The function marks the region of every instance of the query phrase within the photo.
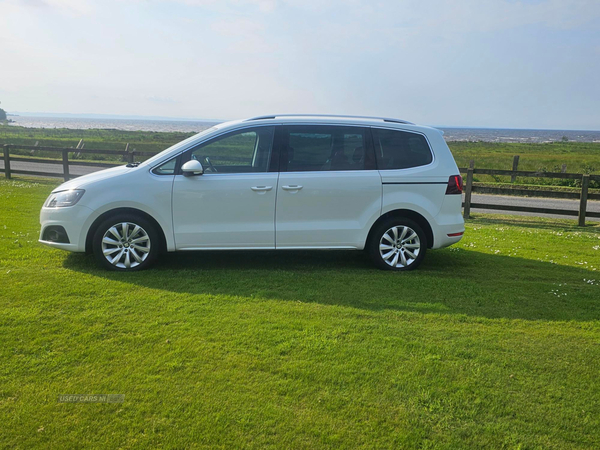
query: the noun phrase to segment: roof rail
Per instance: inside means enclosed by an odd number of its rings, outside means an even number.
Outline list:
[[[245,121],[249,121],[270,119],[274,119],[278,117],[330,117],[345,118],[368,119],[372,119],[381,120],[385,122],[399,123],[404,124],[414,124],[408,121],[392,118],[368,116],[337,115],[321,114],[277,114],[275,115],[271,115],[259,116],[247,119]]]

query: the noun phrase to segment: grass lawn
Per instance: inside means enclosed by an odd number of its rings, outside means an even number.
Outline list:
[[[576,228],[573,222],[481,215],[468,222],[465,239],[453,248],[429,252],[420,270],[404,274],[376,271],[360,252],[172,253],[152,271],[126,274],[97,270],[92,257],[45,248],[37,243],[39,209],[54,181],[2,180],[0,184],[0,447],[5,448],[395,448],[533,448],[578,449],[600,448],[600,226]],[[125,394],[123,404],[69,404],[56,401],[59,394]]]
[[[123,151],[128,142],[131,149],[135,148],[139,151],[153,151],[158,152],[194,134],[187,132],[162,132],[140,131],[129,131],[110,129],[68,129],[30,128],[11,125],[0,126],[0,144],[36,145],[36,141],[39,146],[76,147],[80,140],[84,140],[84,148],[89,149],[118,150]],[[58,157],[55,153],[41,152],[36,153],[52,157]]]
[[[566,164],[568,173],[600,173],[600,143],[572,142],[532,143],[501,143],[479,142],[450,142],[449,146],[459,167],[468,167],[469,161],[474,159],[475,167],[512,170],[513,155],[520,155],[518,170],[533,171],[560,172],[562,164]]]
[[[571,142],[535,143],[500,143],[478,142],[450,142],[448,144],[459,167],[468,167],[470,159],[474,161],[476,168],[512,170],[513,155],[520,155],[518,170],[522,171],[561,172],[562,165],[566,163],[568,173],[579,173],[600,174],[600,143]],[[523,184],[552,186],[581,187],[581,179],[558,179],[546,178],[518,177],[517,182]],[[510,182],[510,177],[475,174],[474,181],[488,184]],[[590,188],[600,188],[600,182],[592,180],[590,184]]]

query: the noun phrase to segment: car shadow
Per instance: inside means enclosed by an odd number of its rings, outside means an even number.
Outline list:
[[[221,295],[323,304],[370,310],[389,310],[495,318],[536,320],[587,321],[600,319],[600,287],[585,282],[595,273],[588,270],[522,258],[488,254],[470,250],[452,249],[429,251],[419,270],[400,273],[377,270],[362,252],[338,251],[285,251],[178,252],[165,255],[151,270],[130,273],[110,272],[98,268],[92,255],[68,254],[63,265],[68,269],[101,278],[168,292],[189,294],[192,302],[195,295]]]

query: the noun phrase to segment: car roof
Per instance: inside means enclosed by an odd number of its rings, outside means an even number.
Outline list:
[[[332,124],[341,125],[378,126],[424,132],[430,130],[441,131],[431,127],[419,125],[400,119],[383,117],[342,115],[299,114],[273,114],[226,122],[222,123],[216,126],[220,130],[236,128],[242,125],[265,124],[269,123],[276,124]]]
[[[287,118],[308,118],[315,119],[315,118],[328,120],[333,119],[350,119],[373,120],[379,121],[383,120],[385,122],[409,124],[414,124],[405,120],[384,117],[364,116],[342,115],[333,115],[311,114],[281,114],[277,115],[269,115],[259,116],[247,119],[244,121],[264,120],[268,119]]]

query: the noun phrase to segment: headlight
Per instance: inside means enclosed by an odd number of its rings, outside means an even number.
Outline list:
[[[68,190],[56,192],[52,193],[45,202],[44,207],[52,208],[59,207],[66,207],[75,205],[80,199],[84,195],[85,190],[79,189],[73,190]]]

